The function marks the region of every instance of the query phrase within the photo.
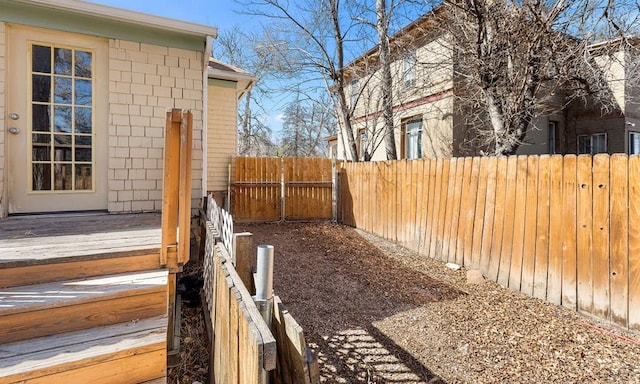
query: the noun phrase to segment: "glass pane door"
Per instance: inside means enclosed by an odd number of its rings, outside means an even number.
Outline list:
[[[32,43],[31,47],[31,85],[30,105],[31,113],[31,168],[31,192],[90,191],[94,189],[94,130],[93,113],[94,109],[93,52],[66,47],[61,47]]]

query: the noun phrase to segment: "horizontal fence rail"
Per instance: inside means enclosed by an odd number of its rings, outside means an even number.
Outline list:
[[[601,155],[556,155],[438,159],[344,164],[339,176],[339,219],[344,223],[400,243],[426,256],[480,270],[488,278],[506,287],[607,320],[624,327],[640,330],[640,228],[640,156]]]

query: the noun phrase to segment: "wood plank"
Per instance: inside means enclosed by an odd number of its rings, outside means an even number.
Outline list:
[[[413,160],[410,162],[411,166],[411,181],[410,190],[411,196],[409,218],[408,239],[407,244],[408,248],[417,251],[419,246],[419,233],[418,220],[417,216],[421,208],[419,204],[421,205],[422,195],[422,189],[423,181],[418,179],[423,173],[422,166],[423,162],[419,160]]]
[[[451,229],[453,218],[453,213],[455,202],[456,190],[455,190],[459,158],[452,158],[448,160],[450,165],[448,180],[447,181],[447,187],[446,200],[445,213],[443,225],[443,232],[441,232],[440,241],[440,251],[439,260],[447,262],[448,260]]]
[[[449,231],[449,241],[446,247],[447,249],[446,261],[456,263],[456,253],[458,237],[458,230],[461,212],[462,198],[462,187],[466,177],[465,172],[467,169],[465,166],[466,162],[466,158],[458,158],[456,169],[456,174],[454,186],[454,192],[451,217],[451,225]]]
[[[436,200],[438,207],[437,227],[434,227],[434,231],[431,243],[430,257],[440,260],[442,248],[442,241],[444,234],[447,197],[447,192],[450,168],[451,161],[444,159],[438,159],[439,165],[438,170],[440,174],[438,178],[439,188]]]
[[[169,247],[177,244],[178,211],[179,176],[180,154],[180,125],[182,112],[178,109],[172,109],[171,113],[167,111],[164,152],[162,214],[162,241],[160,259],[162,265],[167,265],[171,268],[175,268],[178,260],[172,260],[169,251]]]
[[[29,382],[54,382],[61,377],[55,375],[75,370],[90,367],[100,362],[122,359],[128,362],[129,355],[157,351],[162,351],[162,358],[156,361],[158,375],[153,375],[140,379],[142,381],[160,377],[166,373],[166,316],[150,319],[144,319],[134,323],[119,324],[68,333],[3,345],[0,357],[0,383],[11,383],[22,380]],[[91,369],[92,375],[84,378],[97,379],[101,377]],[[86,381],[70,381],[74,382],[88,382]]]
[[[629,230],[629,249],[628,253],[629,273],[628,286],[629,298],[628,303],[629,311],[628,320],[629,328],[637,330],[640,329],[640,297],[640,231],[636,230]],[[629,162],[629,228],[633,224],[640,222],[640,156],[635,155],[630,157]]]
[[[577,229],[576,225],[577,221],[577,190],[578,186],[576,181],[577,169],[577,157],[574,155],[568,155],[564,157],[563,182],[562,231],[562,305],[573,310],[577,310],[577,284],[576,280],[577,272]]]
[[[515,205],[512,246],[511,247],[511,261],[509,273],[509,280],[508,287],[519,292],[521,288],[522,266],[524,247],[527,200],[527,185],[528,163],[527,156],[517,156],[516,194],[514,199]]]
[[[497,166],[497,157],[492,157],[488,159],[487,172],[487,177],[486,196],[483,222],[482,243],[480,255],[480,269],[485,277],[488,277],[490,260],[491,249],[493,233],[495,206],[496,208],[496,188]]]
[[[415,204],[416,210],[413,218],[414,226],[412,248],[415,252],[419,253],[422,246],[424,230],[424,216],[426,213],[426,207],[428,192],[428,180],[425,176],[425,159],[420,159],[415,161],[414,168],[413,181],[415,185]]]
[[[489,163],[489,158],[484,157],[479,160],[479,172],[477,193],[475,211],[472,248],[471,252],[470,263],[469,265],[471,269],[480,269],[480,257],[481,253],[484,227],[484,216],[486,201],[488,167]]]
[[[516,212],[516,190],[518,189],[517,178],[518,158],[515,156],[509,156],[507,162],[505,192],[504,213],[502,241],[500,252],[497,282],[504,287],[509,287],[509,275],[511,263],[511,259],[513,252],[513,237]]]
[[[469,220],[469,213],[471,204],[475,205],[475,196],[471,197],[469,193],[471,186],[472,157],[465,157],[464,161],[461,184],[459,213],[455,246],[455,259],[451,261],[459,265],[464,265],[464,246],[467,236],[467,229]]]
[[[609,174],[610,172],[609,155],[605,154],[598,154],[593,157],[593,240],[592,254],[593,302],[593,314],[601,318],[606,319],[610,318],[610,282],[609,227],[610,223],[609,216],[609,199],[610,185]]]
[[[67,258],[55,263],[50,262],[9,268],[0,268],[0,288],[23,285],[29,285],[62,280],[86,278],[100,275],[115,274],[156,269],[160,268],[159,247],[157,252],[139,255],[101,258],[76,258]]]
[[[551,156],[550,163],[550,196],[549,200],[550,204],[550,216],[549,237],[548,272],[547,295],[546,300],[557,305],[561,305],[562,295],[562,275],[563,261],[562,257],[563,247],[562,243],[563,201],[563,157],[560,155]]]
[[[462,259],[460,265],[463,265],[468,268],[472,265],[472,254],[474,230],[474,225],[476,214],[476,201],[479,193],[478,189],[480,166],[480,157],[472,157],[471,171],[465,208],[464,212],[465,218],[464,238],[460,252],[462,253]]]
[[[438,204],[437,195],[440,189],[436,182],[439,174],[440,174],[438,166],[439,162],[435,159],[428,159],[427,161],[429,165],[429,198],[427,202],[427,211],[425,219],[425,225],[424,242],[420,254],[430,257],[433,257],[431,253],[431,243],[433,240],[434,229],[437,225],[437,219],[438,215],[437,211],[439,206]]]
[[[0,338],[6,343],[77,330],[88,329],[93,327],[137,320],[142,318],[166,315],[167,309],[167,293],[151,292],[124,298],[115,298],[64,307],[55,307],[50,309],[33,312],[26,312],[8,315],[2,317],[3,326],[0,330]]]
[[[550,185],[550,155],[541,155],[539,159],[538,176],[538,193],[537,214],[536,239],[534,275],[534,296],[543,300],[546,298],[547,291],[548,269],[549,239],[549,228]]]
[[[610,185],[610,237],[611,241],[610,248],[610,258],[611,318],[614,323],[624,327],[628,326],[629,306],[629,269],[629,213],[630,209],[629,200],[629,189],[628,156],[621,154],[616,154],[611,157],[610,168],[611,172]]]
[[[538,172],[539,160],[538,156],[529,156],[527,160],[527,177],[526,186],[527,194],[525,211],[525,227],[522,260],[520,291],[528,295],[533,296],[534,284],[536,241],[537,237],[538,187]]]
[[[177,263],[181,265],[188,263],[190,256],[191,217],[192,173],[192,151],[193,141],[192,137],[193,121],[193,114],[188,110],[182,117],[182,121],[180,127],[180,151],[178,209],[178,258]]]
[[[486,278],[492,281],[498,281],[498,273],[500,266],[500,260],[503,238],[506,195],[506,191],[508,164],[508,158],[503,156],[497,158],[495,181],[495,188],[492,231],[490,247],[487,256]]]
[[[590,155],[579,155],[577,163],[577,172],[576,181],[578,185],[577,200],[577,276],[577,296],[578,310],[592,313],[593,305],[593,286],[592,263],[592,205],[593,201],[592,184],[592,159]]]

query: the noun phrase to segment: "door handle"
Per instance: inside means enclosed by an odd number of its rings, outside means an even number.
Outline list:
[[[8,130],[11,134],[16,135],[20,132],[19,128],[14,127],[10,127]]]

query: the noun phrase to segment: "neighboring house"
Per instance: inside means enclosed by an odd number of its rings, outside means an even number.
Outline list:
[[[238,153],[237,109],[239,100],[248,92],[257,79],[253,75],[242,70],[214,59],[210,59],[208,69],[208,90],[209,94],[208,103],[207,124],[208,128],[206,137],[207,157],[205,171],[207,181],[206,190],[213,193],[223,201],[229,184],[229,173],[235,171],[233,159]]]
[[[392,63],[394,128],[398,157],[409,159],[477,155],[481,149],[474,145],[466,127],[464,115],[455,96],[464,91],[456,82],[456,54],[449,35],[436,29],[433,14],[426,14],[391,37],[392,56],[396,58]],[[633,97],[638,91],[629,81],[633,76],[625,65],[629,58],[622,49],[614,60],[600,59],[603,71],[615,99],[620,107],[603,116],[597,106],[574,103],[554,114],[538,116],[523,142],[517,150],[517,154],[574,153],[640,153],[640,111]],[[359,159],[364,159],[366,151],[372,160],[385,160],[380,78],[377,60],[379,48],[375,47],[346,66],[347,96],[353,109],[352,122]],[[337,158],[350,160],[349,151],[345,151],[346,133],[327,139],[336,143]],[[562,95],[553,95],[551,102],[563,103]]]
[[[224,135],[215,130],[230,131],[230,126],[218,123],[211,114],[223,113],[218,106],[233,108],[243,86],[243,73],[231,73],[226,77],[208,66],[212,43],[217,34],[216,28],[75,0],[0,0],[0,217],[9,214],[90,210],[101,210],[113,213],[160,210],[162,197],[164,131],[167,111],[177,108],[193,112],[193,199],[200,199],[207,190],[215,189],[220,178],[216,170],[215,138]],[[206,121],[210,129],[202,131]]]

